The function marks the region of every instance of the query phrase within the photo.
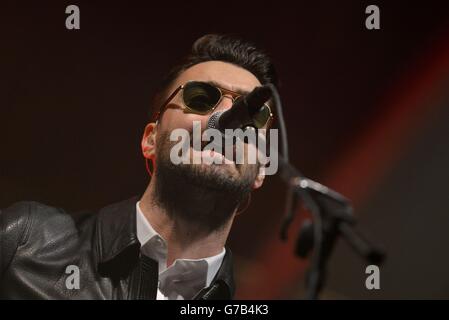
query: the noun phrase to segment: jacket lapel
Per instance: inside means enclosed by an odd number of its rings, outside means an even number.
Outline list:
[[[220,268],[212,282],[210,286],[201,290],[193,299],[196,300],[229,300],[233,298],[235,293],[235,286],[233,274],[232,251],[226,246],[226,252],[224,257]]]
[[[123,276],[128,273],[135,265],[138,259],[140,250],[140,244],[138,241],[136,233],[136,212],[135,207],[138,197],[133,198],[119,203],[110,205],[100,210],[97,220],[96,229],[96,242],[97,262],[98,270],[101,274]]]

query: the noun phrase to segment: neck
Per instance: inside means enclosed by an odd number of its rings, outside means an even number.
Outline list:
[[[140,207],[144,215],[155,230],[166,240],[168,249],[167,256],[167,266],[169,266],[177,259],[198,259],[216,255],[221,253],[228,237],[235,214],[220,227],[212,231],[198,223],[193,223],[184,220],[177,215],[167,211],[169,207],[165,206],[157,201],[155,191],[155,175],[152,180],[140,201]],[[213,200],[202,197],[199,199],[194,196],[190,197],[181,197],[190,199],[190,203],[187,203],[181,206],[186,208],[195,208],[196,211],[201,210],[213,210],[217,205]],[[201,203],[195,203],[195,199],[201,200]],[[205,207],[205,203],[210,205]],[[172,200],[177,201],[177,199]]]

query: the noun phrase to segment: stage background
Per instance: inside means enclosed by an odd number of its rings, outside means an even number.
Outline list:
[[[329,185],[353,200],[362,231],[388,251],[388,261],[381,269],[381,290],[369,291],[365,288],[365,265],[343,242],[339,243],[330,263],[325,298],[449,298],[449,257],[446,247],[449,242],[449,37],[449,1],[372,1],[218,2],[188,1],[155,3],[151,2],[35,1],[1,1],[0,10],[0,207],[4,208],[19,200],[34,200],[73,211],[93,209],[143,193],[148,180],[140,150],[140,141],[148,116],[151,91],[167,69],[185,53],[196,38],[207,33],[233,33],[253,41],[271,54],[279,72],[289,137],[292,162],[308,176]],[[254,193],[251,208],[237,218],[229,242],[236,259],[237,298],[294,299],[303,297],[306,262],[295,258],[292,251],[300,220],[292,226],[288,244],[278,241],[279,224],[282,216],[285,188],[278,177],[269,177],[263,189]],[[79,5],[81,12],[81,30],[65,30],[65,7],[70,4]],[[381,30],[365,29],[365,7],[370,4],[378,4],[381,14]]]

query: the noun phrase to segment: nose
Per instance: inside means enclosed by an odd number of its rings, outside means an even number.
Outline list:
[[[215,110],[216,111],[225,111],[231,108],[233,104],[234,100],[234,98],[230,95],[228,94],[224,94],[218,104]]]

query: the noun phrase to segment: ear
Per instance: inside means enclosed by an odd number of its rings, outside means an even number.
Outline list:
[[[146,125],[143,136],[141,142],[141,147],[143,156],[148,159],[152,159],[155,157],[156,141],[157,125],[153,122]]]
[[[258,175],[257,175],[252,187],[253,187],[253,190],[260,188],[263,184],[265,177],[265,166],[261,165],[263,166],[260,166]]]

